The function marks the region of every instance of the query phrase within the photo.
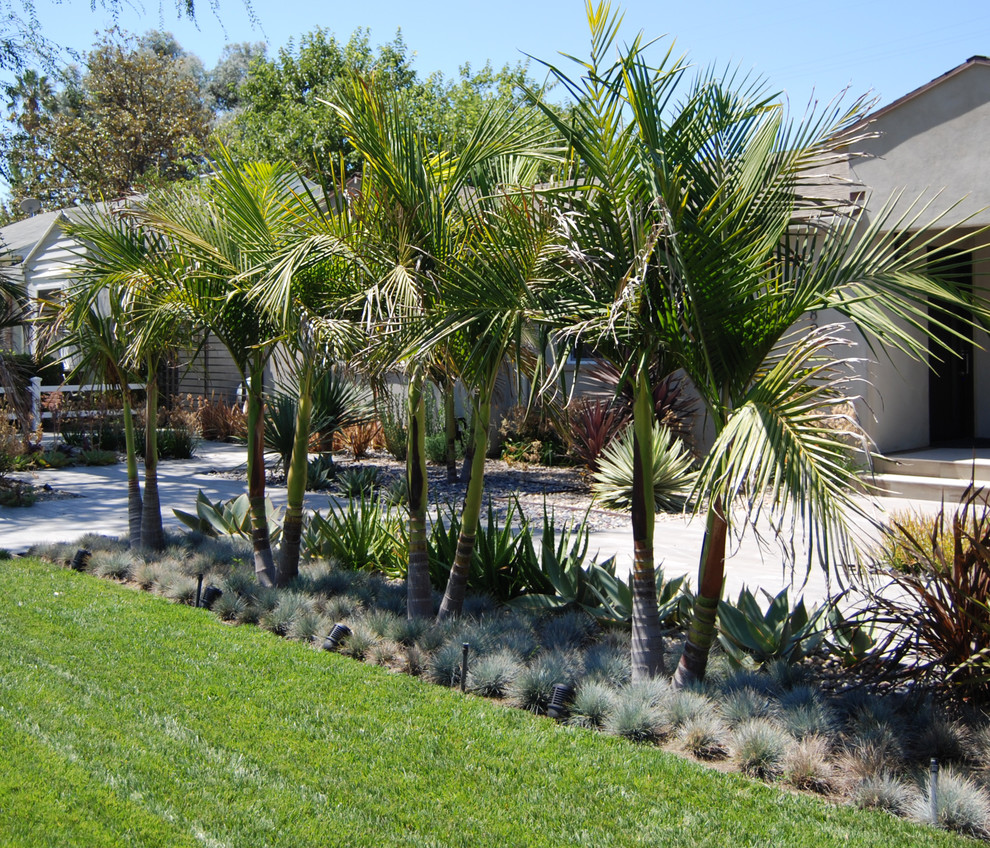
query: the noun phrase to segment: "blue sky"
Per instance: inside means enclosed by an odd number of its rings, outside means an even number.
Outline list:
[[[793,110],[801,113],[812,94],[825,101],[847,87],[855,96],[871,91],[885,104],[975,55],[990,54],[990,5],[984,0],[952,0],[938,4],[904,0],[838,0],[825,4],[745,0],[697,0],[693,3],[626,0],[623,32],[630,38],[641,29],[648,37],[672,36],[677,48],[699,65],[728,64],[764,75],[775,89],[786,91]],[[585,56],[588,42],[583,0],[499,0],[492,2],[433,0],[417,4],[392,0],[350,0],[346,3],[317,3],[310,0],[251,0],[261,27],[253,26],[240,0],[220,0],[216,18],[207,0],[199,0],[198,23],[177,20],[171,0],[160,6],[152,0],[150,5],[125,8],[119,24],[135,33],[158,27],[173,31],[182,45],[212,67],[226,41],[268,41],[270,52],[320,25],[344,39],[357,27],[370,27],[372,44],[390,40],[400,26],[407,44],[417,55],[415,68],[424,75],[436,69],[454,75],[459,65],[516,62],[526,52],[545,60],[556,60],[558,51]],[[52,40],[85,51],[94,41],[94,33],[113,22],[103,10],[91,11],[88,0],[36,0],[41,29]]]

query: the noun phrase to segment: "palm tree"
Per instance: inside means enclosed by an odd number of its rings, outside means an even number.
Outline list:
[[[0,348],[0,386],[4,391],[4,405],[9,407],[16,417],[22,429],[25,439],[28,437],[32,419],[32,399],[25,389],[26,378],[21,365],[2,348]],[[24,325],[27,316],[25,307],[26,299],[24,293],[14,282],[4,274],[0,274],[0,332],[5,332]]]
[[[327,198],[343,198],[348,193],[344,184],[331,191],[325,185],[318,196],[308,190],[300,180],[300,187],[283,200],[292,221],[281,254],[271,256],[264,273],[250,289],[250,297],[281,331],[279,339],[288,349],[298,393],[293,446],[287,472],[287,506],[283,526],[277,584],[284,585],[298,575],[309,445],[313,411],[314,381],[321,370],[325,375],[334,362],[350,355],[364,342],[360,327],[360,295],[367,272],[358,255],[363,252],[362,229],[346,203],[326,202]]]
[[[427,337],[419,349],[440,342],[456,352],[457,374],[470,394],[473,415],[471,472],[463,506],[458,543],[438,619],[461,614],[482,505],[485,466],[492,402],[499,374],[513,353],[518,361],[524,348],[532,349],[532,326],[549,310],[544,300],[554,278],[553,260],[559,257],[559,237],[551,207],[522,192],[479,197],[464,211],[465,248],[452,253],[437,278],[444,287],[437,295],[446,317],[439,325],[428,328]]]
[[[725,550],[734,506],[752,523],[766,510],[778,521],[801,519],[808,534],[808,565],[816,552],[823,561],[849,544],[848,512],[861,509],[849,494],[857,481],[843,436],[829,425],[837,405],[855,398],[835,351],[844,338],[836,329],[802,322],[811,313],[832,309],[879,347],[895,347],[921,358],[927,350],[922,317],[940,318],[929,298],[974,307],[954,286],[926,276],[927,237],[907,239],[901,233],[932,227],[919,212],[894,221],[888,209],[866,224],[821,197],[822,174],[831,174],[854,144],[865,104],[835,105],[794,125],[762,84],[704,73],[674,103],[673,90],[684,74],[679,65],[650,67],[638,39],[611,67],[600,68],[601,47],[612,43],[620,19],[603,4],[589,11],[595,47],[583,103],[568,137],[593,179],[576,219],[579,261],[574,269],[576,329],[600,344],[618,340],[639,352],[628,372],[638,380],[636,427],[640,436],[645,354],[662,355],[693,382],[715,434],[695,491],[695,502],[707,510],[707,532],[699,570],[699,590],[685,650],[674,680],[682,686],[703,677],[723,581]],[[615,266],[614,218],[592,216],[610,201],[622,202],[638,222],[628,261]],[[634,513],[635,587],[642,574],[641,557],[652,559],[648,520],[637,527]],[[626,182],[609,182],[626,168]],[[985,320],[988,310],[977,304],[977,314]],[[633,661],[640,674],[651,671]]]
[[[129,544],[134,549],[142,545],[142,516],[143,508],[137,464],[136,438],[133,416],[130,384],[139,380],[140,374],[129,364],[127,338],[127,319],[124,313],[125,296],[121,286],[106,278],[101,278],[96,300],[91,299],[94,289],[84,283],[69,291],[60,305],[60,312],[53,324],[54,345],[66,361],[72,363],[72,374],[80,376],[79,382],[96,382],[114,385],[121,392],[128,488],[128,510]]]
[[[566,120],[548,105],[542,108],[570,145],[570,158],[577,163],[571,195],[565,199],[565,244],[569,246],[570,262],[562,263],[571,283],[559,296],[549,321],[565,328],[556,361],[559,368],[578,341],[593,345],[598,356],[614,364],[621,374],[620,386],[627,380],[633,395],[633,459],[634,481],[631,502],[634,560],[632,579],[633,609],[632,667],[634,679],[654,676],[663,669],[663,646],[658,608],[653,543],[655,512],[651,475],[653,448],[653,407],[650,374],[666,355],[662,337],[651,325],[651,290],[645,283],[658,240],[648,187],[639,168],[639,144],[635,127],[623,119],[627,105],[622,82],[628,63],[643,49],[640,38],[635,40],[624,61],[606,58],[615,48],[621,17],[602,4],[588,11],[592,38],[590,62],[582,65],[586,72],[576,83],[552,65],[549,70],[565,85],[576,102]],[[683,66],[668,55],[651,77],[658,103],[667,102],[677,83]],[[539,104],[537,92],[529,92]]]
[[[135,511],[141,506],[140,545],[156,550],[165,547],[157,481],[157,457],[158,369],[165,356],[185,340],[186,324],[156,316],[148,310],[163,294],[175,288],[182,273],[182,259],[160,235],[136,221],[131,212],[107,213],[95,211],[65,225],[66,233],[83,246],[78,252],[75,266],[80,281],[70,297],[65,316],[69,343],[82,354],[82,361],[100,369],[121,387],[124,397],[125,438],[128,442],[129,531],[132,544],[138,538],[135,528]],[[146,396],[145,451],[145,488],[143,500],[138,486],[132,421],[129,414],[127,388],[131,376],[142,375]]]
[[[459,207],[481,172],[503,157],[523,153],[539,154],[545,146],[546,129],[533,126],[525,115],[492,109],[483,115],[458,156],[432,151],[418,126],[413,108],[394,91],[385,91],[370,81],[354,77],[334,105],[349,139],[364,161],[361,194],[374,197],[378,220],[368,222],[378,236],[380,253],[392,257],[391,266],[369,288],[368,301],[374,308],[368,315],[378,326],[392,330],[377,337],[392,341],[396,329],[418,329],[418,323],[436,307],[437,277],[446,262],[461,246]],[[381,369],[405,365],[409,382],[407,471],[409,496],[408,616],[425,617],[432,613],[427,550],[427,480],[425,450],[425,386],[428,372],[449,360],[441,346],[434,347],[428,361],[425,357],[402,358],[407,345],[401,336],[398,344],[379,344]]]
[[[216,174],[204,186],[186,187],[152,196],[147,205],[143,221],[163,235],[186,260],[185,272],[178,284],[155,303],[152,312],[158,320],[187,320],[216,337],[225,346],[240,374],[247,393],[248,486],[256,577],[264,585],[273,585],[277,579],[268,526],[265,502],[264,429],[264,372],[281,331],[277,324],[254,302],[249,292],[254,279],[266,271],[285,246],[285,237],[294,219],[288,205],[295,176],[289,166],[254,163],[239,166],[223,153],[215,164]]]

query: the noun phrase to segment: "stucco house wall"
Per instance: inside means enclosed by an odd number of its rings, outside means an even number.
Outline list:
[[[873,135],[857,145],[862,154],[852,160],[852,180],[866,190],[863,216],[869,221],[890,203],[894,206],[893,222],[920,238],[932,238],[936,245],[945,245],[961,237],[959,248],[973,250],[973,286],[976,293],[990,298],[990,253],[973,234],[975,228],[990,225],[990,160],[985,151],[990,132],[990,59],[975,57],[872,114],[865,129]],[[929,370],[927,361],[918,361],[896,351],[874,357],[860,339],[864,361],[861,374],[866,383],[859,417],[880,451],[886,453],[925,446],[931,442],[929,422]],[[979,347],[973,352],[974,410],[973,430],[975,438],[990,438],[990,353],[987,334],[978,330],[973,337]],[[945,214],[930,231],[921,229],[939,214]],[[921,329],[913,334],[921,339]]]

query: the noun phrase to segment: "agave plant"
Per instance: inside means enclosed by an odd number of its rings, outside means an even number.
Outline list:
[[[674,512],[682,510],[697,476],[693,469],[694,461],[689,451],[669,430],[655,422],[653,432],[653,492],[656,509]],[[626,510],[631,509],[633,486],[633,455],[634,429],[630,426],[604,450],[599,460],[599,469],[593,476],[593,490],[596,500],[610,508]]]
[[[790,608],[787,587],[774,597],[763,590],[770,603],[764,612],[752,592],[743,587],[735,605],[723,601],[719,603],[719,642],[730,658],[740,665],[754,663],[761,666],[781,659],[788,664],[797,662],[815,651],[822,643],[826,634],[826,624],[829,608],[827,604],[808,611],[802,598],[794,607]]]
[[[225,503],[221,501],[213,502],[200,489],[197,496],[195,515],[177,509],[173,510],[177,518],[193,530],[207,536],[214,537],[223,535],[232,536],[236,535],[248,539],[252,538],[251,508],[248,494],[243,494]],[[265,498],[265,507],[269,537],[276,544],[281,534],[281,510],[274,507],[270,499]]]

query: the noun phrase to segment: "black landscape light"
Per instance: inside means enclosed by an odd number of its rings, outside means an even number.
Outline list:
[[[462,657],[460,687],[463,694],[466,690],[466,683],[468,664],[468,658],[470,646],[466,641],[462,645]]]
[[[323,643],[322,648],[327,651],[334,650],[338,647],[341,641],[347,636],[351,634],[350,628],[343,624],[339,623],[334,625],[330,632],[326,637]]]
[[[197,587],[195,605],[198,609],[201,605],[201,597],[202,593],[203,581],[204,576],[203,573],[197,573]]]
[[[207,610],[211,610],[216,601],[223,595],[223,591],[215,585],[209,584],[203,591],[201,601],[201,606]]]
[[[565,684],[555,684],[553,687],[547,709],[547,715],[557,720],[563,720],[567,718],[569,714],[568,706],[574,697],[575,692],[572,686]]]
[[[73,570],[81,572],[85,570],[91,556],[91,551],[80,548],[76,552],[70,564]]]

